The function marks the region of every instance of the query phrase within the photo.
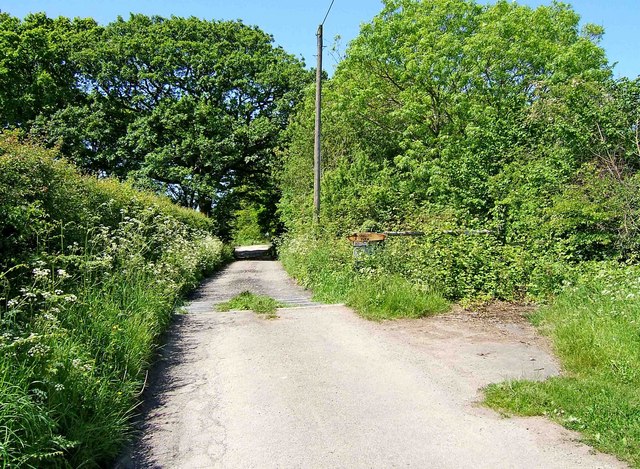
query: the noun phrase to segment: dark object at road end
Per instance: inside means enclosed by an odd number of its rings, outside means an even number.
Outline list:
[[[265,245],[243,246],[234,248],[234,257],[239,260],[272,260],[276,257],[274,247],[270,244]]]

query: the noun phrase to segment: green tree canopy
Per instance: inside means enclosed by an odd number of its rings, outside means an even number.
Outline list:
[[[190,18],[132,15],[126,20],[121,18],[106,26],[99,26],[92,20],[49,19],[43,14],[31,15],[21,21],[3,13],[0,17],[0,119],[4,127],[23,127],[52,145],[58,145],[64,154],[87,172],[133,179],[141,186],[169,193],[182,204],[196,208],[207,214],[217,210],[223,223],[236,210],[240,197],[250,197],[273,213],[278,195],[272,177],[275,153],[293,108],[310,77],[302,62],[273,44],[273,38],[256,27],[248,26],[239,21],[212,21]]]
[[[555,127],[553,140],[544,123],[536,115],[538,103],[554,96],[567,104],[572,98],[582,109],[594,104],[594,94],[611,76],[603,50],[597,45],[602,30],[591,25],[581,30],[578,16],[567,4],[555,3],[534,9],[504,0],[485,6],[470,0],[386,0],[382,12],[362,28],[359,36],[352,42],[327,89],[325,117],[326,194],[326,218],[343,218],[343,224],[355,226],[369,219],[395,223],[429,207],[439,210],[452,209],[471,218],[487,221],[501,196],[493,191],[492,179],[513,162],[525,160],[541,146],[562,145],[577,158],[580,131],[560,137],[560,127]],[[288,173],[298,171],[302,164],[308,169],[311,156],[309,130],[312,108],[306,105],[292,131],[297,134],[288,157]],[[296,207],[308,193],[308,188],[295,183],[300,177],[283,175],[292,184],[284,192]],[[368,194],[368,202],[355,201],[352,191]],[[584,134],[590,124],[582,121],[580,129]],[[572,93],[558,92],[564,87],[574,87]],[[388,191],[378,190],[386,184]]]
[[[126,21],[121,19],[96,32],[94,47],[86,49],[81,61],[95,99],[116,103],[121,112],[130,113],[130,122],[118,145],[116,162],[131,161],[135,179],[151,182],[161,190],[168,190],[185,205],[196,207],[207,214],[236,188],[249,185],[260,186],[268,184],[274,152],[293,106],[307,78],[301,62],[272,44],[273,38],[255,27],[249,27],[240,22],[222,22],[173,17],[169,19],[133,15]]]
[[[49,18],[42,14],[31,14],[21,20],[0,12],[0,128],[15,127],[27,128],[38,115],[51,115],[74,101],[82,99],[82,93],[78,81],[78,69],[72,58],[75,36],[96,26],[94,20],[86,19]]]

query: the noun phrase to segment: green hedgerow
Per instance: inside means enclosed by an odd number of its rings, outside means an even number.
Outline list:
[[[10,467],[83,467],[109,464],[130,434],[130,423],[158,338],[167,327],[183,294],[197,285],[204,275],[219,267],[229,256],[229,249],[210,234],[211,221],[191,210],[179,208],[164,198],[134,190],[130,185],[111,180],[86,177],[52,151],[19,141],[12,135],[0,136],[0,193],[8,195],[0,200],[0,326],[0,461]]]

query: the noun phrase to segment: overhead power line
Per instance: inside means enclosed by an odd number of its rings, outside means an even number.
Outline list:
[[[321,24],[321,25],[325,25],[324,24],[332,8],[335,1],[336,0],[332,0],[330,5],[324,18]]]

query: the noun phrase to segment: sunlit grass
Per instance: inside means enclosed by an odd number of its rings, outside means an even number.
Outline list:
[[[499,410],[524,415],[545,415],[571,429],[582,432],[586,442],[605,452],[613,453],[640,468],[640,353],[640,269],[607,267],[600,271],[589,270],[576,287],[571,287],[561,294],[552,305],[541,309],[535,321],[553,338],[555,350],[562,362],[566,375],[541,382],[516,381],[489,386],[486,390],[486,404]]]
[[[450,309],[450,304],[438,291],[415,284],[398,274],[392,274],[384,271],[359,267],[353,257],[351,246],[341,242],[313,241],[300,242],[296,240],[292,240],[281,249],[280,257],[287,271],[302,284],[311,289],[315,300],[327,303],[345,303],[366,319],[377,320],[424,317],[444,312]]]
[[[347,295],[347,305],[352,307],[367,319],[378,320],[404,318],[417,318],[434,315],[448,311],[450,307],[449,302],[436,292],[429,291],[419,287],[399,276],[387,275],[378,278],[368,279],[354,285]]]
[[[273,318],[277,317],[276,312],[277,308],[285,306],[284,304],[270,297],[262,295],[257,295],[248,291],[244,291],[228,301],[216,305],[217,311],[223,312],[235,310],[249,310],[259,314],[264,315],[269,318]]]

